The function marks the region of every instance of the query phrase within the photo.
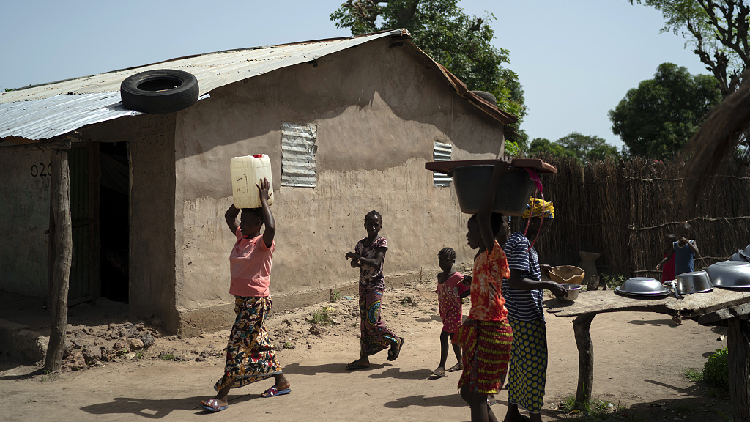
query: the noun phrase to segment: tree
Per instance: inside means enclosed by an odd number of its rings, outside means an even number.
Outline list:
[[[715,106],[721,102],[721,92],[718,88],[716,79],[708,75],[690,75],[686,68],[669,63],[660,64],[653,79],[642,81],[637,88],[631,89],[615,108],[608,113],[613,124],[612,129],[614,133],[620,136],[632,155],[660,159],[672,157],[690,138],[698,130],[706,114]]]
[[[552,142],[545,138],[534,138],[531,143],[529,149],[530,156],[536,156],[544,154],[548,154],[561,157],[575,157],[575,153],[572,151],[565,148],[559,144]]]
[[[555,141],[555,142],[567,150],[572,152],[574,156],[580,160],[585,161],[602,160],[608,157],[618,157],[618,153],[617,148],[606,143],[606,140],[600,137],[585,135],[577,132],[573,132]]]
[[[329,16],[338,28],[349,28],[356,35],[395,28],[404,28],[409,31],[415,44],[465,83],[470,90],[487,91],[496,96],[498,107],[519,117],[519,122],[526,113],[523,96],[523,90],[516,74],[502,65],[509,62],[508,50],[493,47],[494,32],[488,23],[495,18],[491,13],[484,17],[469,16],[457,6],[458,0],[348,0]]]
[[[631,4],[635,3],[647,5],[661,11],[666,21],[663,31],[670,31],[688,38],[686,45],[691,46],[702,62],[717,80],[723,97],[725,97],[738,89],[741,79],[742,72],[750,66],[750,44],[748,40],[748,32],[750,28],[750,7],[745,0],[630,0]]]

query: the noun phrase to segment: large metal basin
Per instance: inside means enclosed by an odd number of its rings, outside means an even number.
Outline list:
[[[730,257],[730,261],[746,262],[750,262],[750,245],[749,245],[743,250],[739,250],[734,254]]]
[[[449,174],[453,179],[458,201],[462,212],[470,214],[477,214],[494,170],[494,165],[471,165],[454,168]],[[500,185],[495,195],[492,211],[515,216],[521,215],[524,211],[535,186],[526,169],[513,167],[502,177]]]
[[[680,295],[711,291],[713,286],[706,271],[695,271],[697,272],[684,273],[676,276],[675,285],[675,294]]]
[[[737,261],[723,261],[710,265],[706,270],[713,285],[717,287],[728,288],[750,289],[750,263]]]
[[[618,290],[623,293],[643,295],[656,294],[663,294],[667,291],[660,282],[654,278],[642,277],[634,277],[626,280]]]

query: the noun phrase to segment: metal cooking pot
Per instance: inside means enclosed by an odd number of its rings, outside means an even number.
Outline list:
[[[573,301],[577,298],[579,294],[582,289],[582,286],[578,284],[562,283],[558,284],[565,289],[565,295],[557,297],[557,299],[567,301]]]
[[[696,272],[684,273],[677,276],[676,277],[674,288],[676,296],[702,292],[707,292],[712,290],[713,286],[706,271],[694,271]]]
[[[706,269],[713,285],[717,287],[727,288],[750,288],[750,263],[735,261],[724,261],[713,264]]]

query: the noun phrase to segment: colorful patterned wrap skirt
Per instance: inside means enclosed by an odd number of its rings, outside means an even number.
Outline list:
[[[507,375],[511,348],[514,338],[513,330],[506,320],[498,321],[486,321],[469,320],[460,327],[452,342],[458,344],[463,348],[462,362],[464,369],[458,383],[459,389],[466,385],[473,392],[484,394],[496,394],[504,383]]]
[[[373,355],[387,348],[397,341],[398,338],[393,331],[388,328],[381,316],[381,302],[383,289],[375,288],[367,288],[360,285],[359,289],[360,321],[361,336],[360,341],[360,352],[362,356],[366,356]]]
[[[546,372],[548,360],[548,354],[546,338],[546,323],[542,320],[524,321],[508,318],[514,333],[514,340],[511,351],[511,357],[508,382],[508,401],[526,409],[530,412],[536,413],[541,412],[546,382]]]
[[[241,297],[237,296],[235,300],[235,307],[236,319],[232,327],[226,353],[226,363],[224,375],[213,387],[218,391],[228,386],[237,388],[272,376],[281,373],[280,365],[276,357],[274,348],[269,339],[268,333],[265,327],[265,320],[271,309],[272,301],[270,297]]]

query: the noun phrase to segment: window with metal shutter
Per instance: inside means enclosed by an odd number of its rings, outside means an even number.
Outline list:
[[[447,161],[451,160],[452,145],[434,141],[434,161]],[[433,172],[434,185],[444,187],[450,186],[452,179],[446,173]]]
[[[282,162],[281,185],[293,187],[305,187],[314,188],[316,184],[316,149],[317,127],[314,125],[310,125],[282,122]]]

